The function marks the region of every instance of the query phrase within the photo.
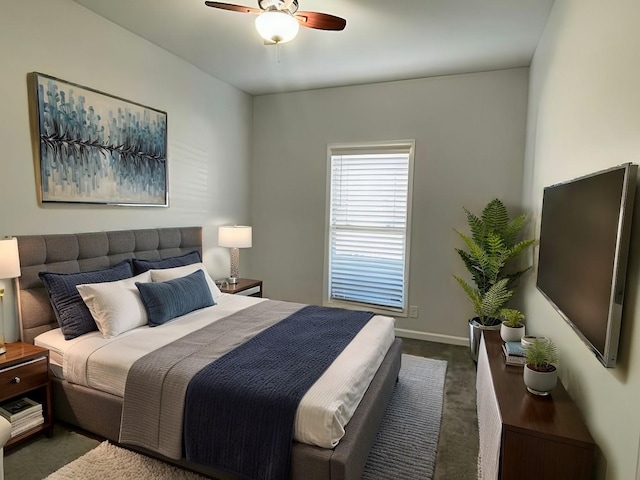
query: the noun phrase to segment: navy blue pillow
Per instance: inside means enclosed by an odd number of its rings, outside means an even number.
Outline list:
[[[152,269],[164,269],[188,265],[201,262],[201,257],[198,251],[194,251],[181,256],[172,257],[160,260],[142,260],[133,258],[131,259],[134,275],[140,274]]]
[[[155,282],[147,283],[135,282],[139,291],[148,316],[149,325],[153,327],[163,324],[172,319],[195,310],[215,305],[203,271],[199,270],[189,275],[164,282]]]
[[[123,261],[110,268],[102,270],[69,274],[62,274],[46,272],[40,272],[39,276],[46,289],[57,320],[66,340],[70,340],[84,334],[98,329],[93,317],[81,297],[76,286],[82,284],[107,282],[120,280],[132,277],[132,270],[129,261]]]

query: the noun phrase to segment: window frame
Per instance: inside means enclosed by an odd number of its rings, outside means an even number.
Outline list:
[[[401,317],[408,317],[409,307],[409,290],[411,238],[412,212],[415,145],[415,139],[375,142],[341,143],[332,143],[327,145],[326,199],[325,206],[325,244],[323,282],[323,306],[360,310],[365,309],[376,313]],[[401,150],[408,150],[407,216],[406,220],[405,237],[404,273],[403,283],[404,287],[403,304],[402,309],[346,300],[339,300],[330,298],[330,287],[331,277],[330,272],[331,250],[331,213],[332,183],[332,156],[340,154],[382,153],[386,150]]]

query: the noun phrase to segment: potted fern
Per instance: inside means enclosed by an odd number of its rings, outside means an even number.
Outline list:
[[[526,348],[526,361],[523,376],[524,382],[529,392],[538,395],[547,395],[557,385],[557,369],[554,364],[558,361],[557,349],[554,343],[550,340],[536,339],[533,343]]]
[[[498,199],[494,199],[486,205],[480,217],[464,208],[471,233],[471,236],[455,230],[467,246],[468,251],[455,248],[471,276],[471,283],[458,276],[454,276],[468,297],[476,316],[469,321],[470,348],[472,359],[477,361],[480,336],[483,329],[500,329],[501,322],[498,313],[512,296],[518,280],[530,267],[513,271],[510,264],[521,254],[535,243],[534,239],[519,241],[518,237],[525,224],[526,213],[511,220],[503,203]]]
[[[519,342],[525,334],[525,327],[523,322],[525,317],[520,311],[514,309],[504,308],[499,311],[498,317],[502,320],[502,324],[500,326],[500,334],[503,341],[507,342],[514,341]]]

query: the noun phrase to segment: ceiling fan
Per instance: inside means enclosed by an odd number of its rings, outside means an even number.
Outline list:
[[[298,0],[258,0],[259,8],[255,8],[221,2],[205,1],[205,5],[215,8],[258,15],[255,22],[257,31],[267,43],[275,44],[282,43],[292,40],[297,34],[300,25],[313,29],[340,31],[346,27],[346,19],[324,13],[305,11],[299,12]]]

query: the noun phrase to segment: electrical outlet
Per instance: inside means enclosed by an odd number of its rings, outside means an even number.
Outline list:
[[[410,306],[409,309],[409,317],[412,318],[418,318],[419,310],[418,306]]]

